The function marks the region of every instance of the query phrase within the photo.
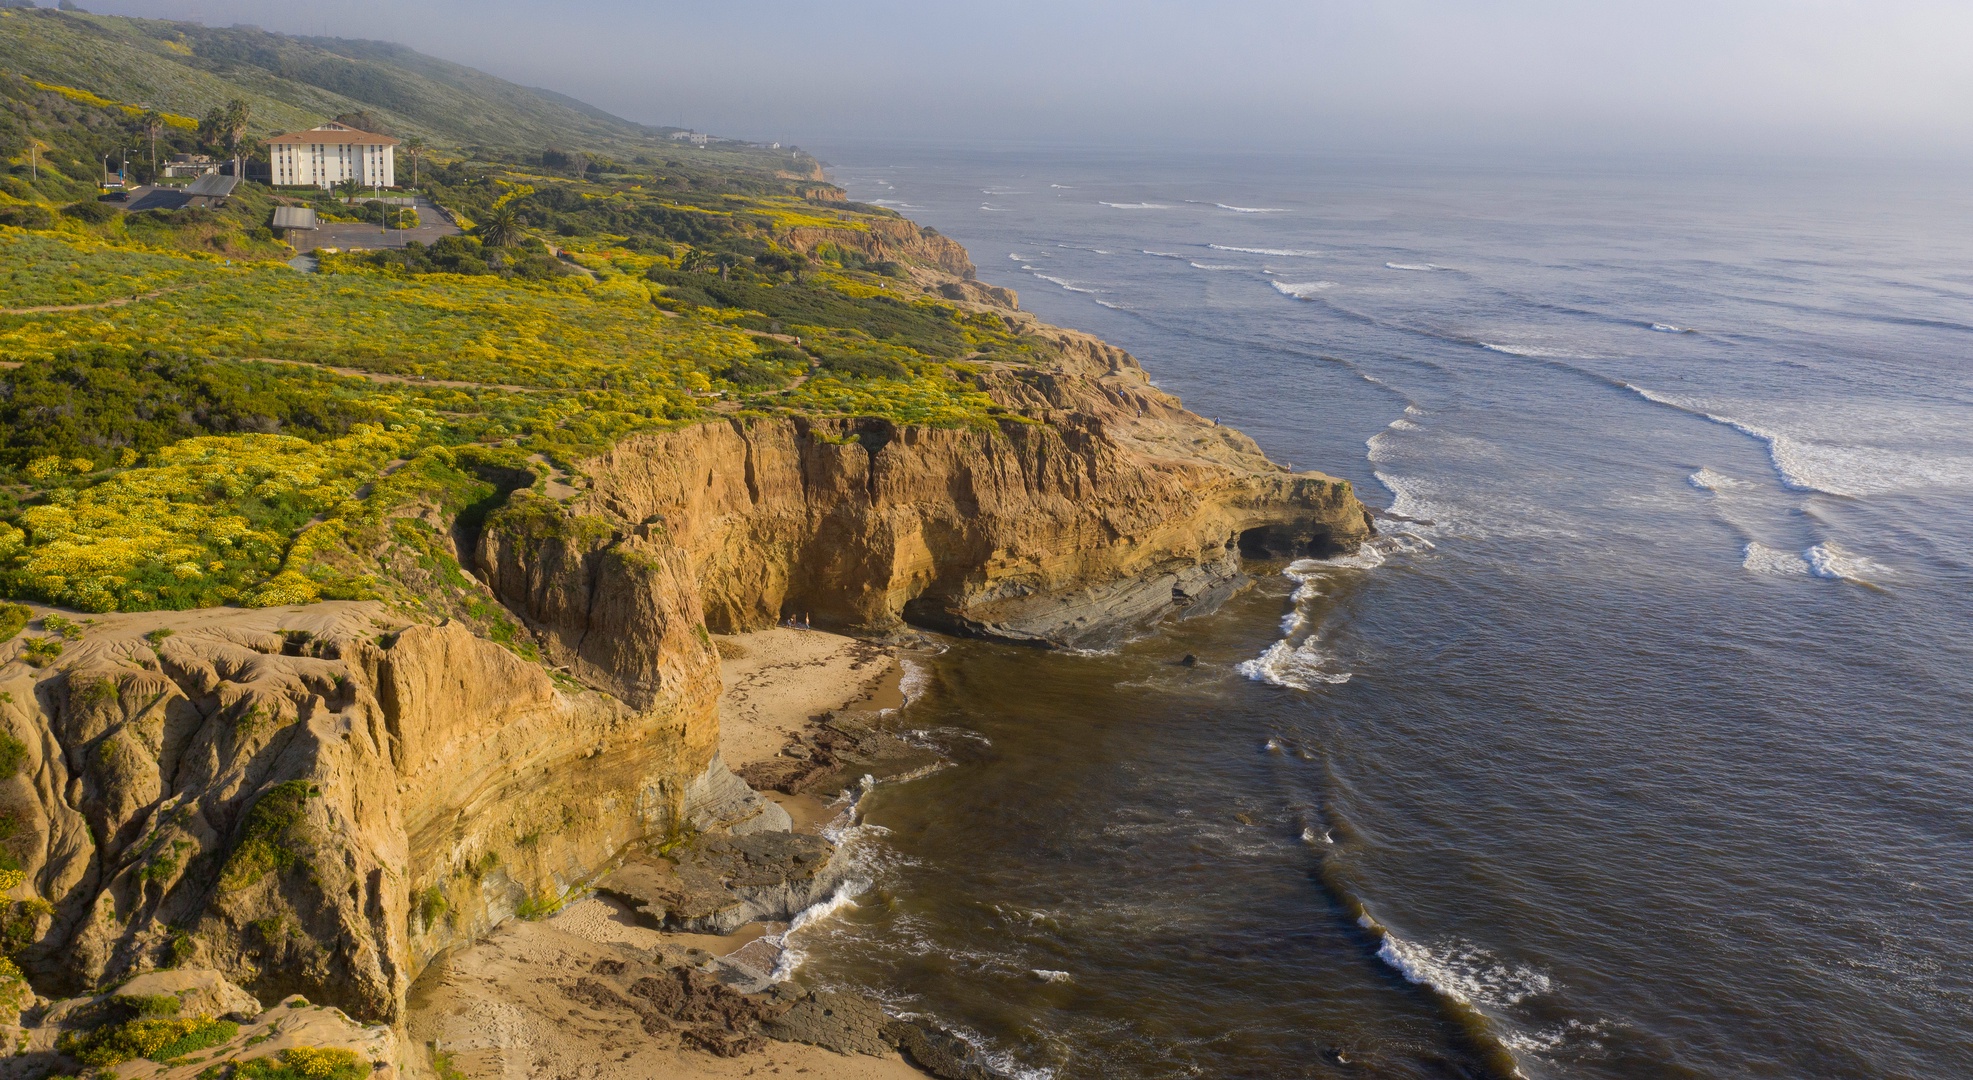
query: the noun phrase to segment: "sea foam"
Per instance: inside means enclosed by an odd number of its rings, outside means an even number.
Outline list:
[[[1281,294],[1298,299],[1310,299],[1319,293],[1335,287],[1338,283],[1331,281],[1320,281],[1297,283],[1276,281],[1269,283]]]
[[[1130,203],[1100,202],[1100,205],[1118,209],[1135,210],[1166,209],[1174,208],[1169,204],[1161,204],[1148,202]]]
[[[1313,258],[1323,256],[1324,252],[1313,250],[1287,249],[1271,249],[1209,244],[1210,249],[1239,253],[1279,257],[1292,257]]]
[[[1714,411],[1707,402],[1660,393],[1634,384],[1620,384],[1648,401],[1675,409],[1733,429],[1763,444],[1783,486],[1792,490],[1853,497],[1927,486],[1973,486],[1973,457],[1933,457],[1873,446],[1849,444],[1805,437]]]
[[[1285,208],[1267,208],[1243,207],[1220,203],[1215,203],[1218,208],[1236,213],[1249,214],[1264,214],[1288,212]]]
[[[1552,977],[1532,967],[1512,964],[1475,945],[1451,938],[1430,946],[1406,940],[1364,914],[1358,923],[1382,937],[1377,956],[1410,982],[1426,987],[1468,1006],[1502,1008],[1517,1005],[1532,997],[1552,991]]]

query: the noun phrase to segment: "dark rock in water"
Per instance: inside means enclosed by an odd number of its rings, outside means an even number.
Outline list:
[[[788,921],[802,910],[825,898],[846,874],[834,859],[835,847],[817,836],[780,832],[765,832],[736,837],[709,838],[664,860],[632,860],[597,884],[597,890],[623,901],[656,928],[697,933],[728,934],[753,921]]]
[[[788,794],[813,794],[825,797],[852,786],[866,774],[884,778],[910,774],[943,760],[937,752],[910,744],[865,717],[833,715],[800,736],[801,741],[783,749],[781,757],[748,764],[738,774],[757,790],[778,790]]]
[[[892,1022],[875,1003],[855,995],[829,992],[814,992],[805,996],[778,1018],[764,1025],[765,1033],[776,1040],[812,1044],[843,1054],[857,1053],[880,1057],[888,1055],[894,1044],[885,1038],[885,1029]]]
[[[1197,657],[1193,654],[1187,654],[1178,661],[1179,666],[1190,668],[1196,667],[1198,662]]]
[[[973,1047],[957,1036],[929,1025],[893,1019],[886,1029],[885,1035],[913,1065],[943,1080],[1004,1080],[999,1074],[971,1060]]]

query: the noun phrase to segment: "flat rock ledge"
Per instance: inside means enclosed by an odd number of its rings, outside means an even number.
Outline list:
[[[834,846],[822,837],[788,832],[760,832],[743,835],[706,838],[664,857],[632,859],[596,884],[596,890],[629,906],[651,929],[727,935],[752,922],[785,922],[828,897],[848,876]]]

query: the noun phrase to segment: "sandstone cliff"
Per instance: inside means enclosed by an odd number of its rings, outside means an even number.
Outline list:
[[[21,957],[42,993],[79,993],[141,969],[192,963],[214,967],[268,1001],[296,991],[369,1020],[395,1020],[415,972],[441,948],[476,936],[519,909],[546,906],[605,866],[626,843],[682,825],[692,784],[710,767],[717,673],[679,681],[637,707],[562,679],[454,625],[409,625],[376,603],[324,603],[301,608],[99,617],[53,667],[31,669],[10,644],[0,671],[0,719],[27,750],[0,788],[9,852],[25,873],[7,916],[38,939]]]
[[[1132,357],[1085,335],[1028,325],[1047,348],[1033,363],[981,358],[970,375],[1000,408],[993,428],[935,429],[875,420],[734,417],[631,438],[581,465],[573,498],[518,490],[479,527],[440,528],[487,594],[523,620],[540,662],[431,616],[374,602],[96,618],[53,664],[0,645],[0,721],[21,750],[0,782],[0,847],[18,866],[0,920],[40,993],[81,993],[142,970],[189,963],[216,969],[267,1001],[299,992],[370,1022],[399,1020],[410,982],[432,957],[514,915],[543,911],[605,872],[635,843],[695,828],[770,823],[775,815],[716,761],[718,663],[706,632],[759,628],[798,613],[822,624],[881,634],[909,625],[1039,644],[1101,645],[1178,607],[1213,603],[1240,582],[1240,558],[1348,551],[1369,534],[1368,515],[1344,481],[1273,465],[1247,437],[1192,414],[1150,384]],[[921,286],[1018,320],[1011,295],[976,283],[958,245],[905,221],[856,234],[871,257],[910,257]]]
[[[635,702],[657,676],[624,654],[627,641],[704,624],[720,632],[759,628],[796,614],[820,624],[881,633],[905,624],[1040,643],[1097,645],[1174,608],[1210,599],[1238,579],[1239,556],[1320,554],[1351,549],[1370,532],[1366,512],[1345,483],[1317,473],[1293,473],[1269,462],[1248,437],[1191,414],[1149,382],[1129,355],[1086,336],[1056,332],[1061,361],[1051,370],[999,364],[978,378],[1009,415],[995,430],[922,428],[875,420],[733,420],[633,438],[584,465],[591,487],[568,506],[524,494],[490,517],[477,549],[478,568],[495,593],[543,634],[557,660]]]

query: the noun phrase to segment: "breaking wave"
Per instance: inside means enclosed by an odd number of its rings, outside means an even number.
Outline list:
[[[1450,999],[1469,1006],[1500,1008],[1510,1007],[1553,989],[1552,978],[1534,967],[1514,965],[1471,943],[1449,938],[1431,946],[1411,942],[1390,931],[1366,914],[1359,918],[1359,925],[1382,936],[1377,956],[1411,983],[1426,986]]]
[[[1049,282],[1069,292],[1088,294],[1094,294],[1103,291],[1087,287],[1071,281],[1038,273],[1033,274],[1037,279]]]
[[[1275,281],[1270,283],[1279,293],[1298,299],[1309,299],[1321,292],[1336,286],[1337,282],[1327,281],[1320,281],[1301,283]]]
[[[1751,572],[1769,576],[1811,576],[1827,580],[1869,585],[1889,572],[1887,568],[1866,557],[1853,553],[1831,542],[1818,543],[1800,553],[1786,551],[1755,542],[1748,542],[1743,549],[1742,567]]]
[[[1887,572],[1885,567],[1867,558],[1847,551],[1832,543],[1815,544],[1802,555],[1809,572],[1820,578],[1853,582],[1860,584],[1871,584],[1871,579]]]
[[[1286,249],[1269,249],[1209,244],[1210,249],[1239,253],[1280,257],[1298,257],[1309,258],[1320,257],[1325,253],[1314,250]]]
[[[1169,204],[1161,204],[1146,202],[1128,203],[1100,202],[1100,205],[1118,209],[1136,210],[1153,209],[1169,209],[1174,208]]]
[[[1413,264],[1407,263],[1387,262],[1385,266],[1393,270],[1426,272],[1443,270],[1448,268],[1434,264],[1426,263]]]
[[[1750,572],[1773,576],[1805,575],[1810,572],[1809,565],[1800,555],[1778,549],[1756,542],[1748,542],[1743,549],[1742,567]]]
[[[1838,443],[1787,434],[1737,418],[1713,412],[1705,402],[1662,394],[1627,382],[1618,384],[1646,400],[1731,428],[1763,444],[1783,486],[1792,490],[1851,497],[1925,486],[1973,486],[1973,457],[1930,457],[1873,446]]]
[[[1591,359],[1580,354],[1556,349],[1533,346],[1497,344],[1483,341],[1479,343],[1482,348],[1499,353],[1533,359]]]
[[[1287,639],[1279,640],[1260,656],[1240,663],[1235,669],[1247,678],[1277,686],[1306,691],[1315,689],[1317,685],[1346,683],[1353,677],[1352,673],[1332,671],[1333,659],[1321,650],[1315,637],[1311,636],[1296,644]]]
[[[770,941],[781,949],[769,978],[775,982],[783,982],[790,978],[806,959],[806,952],[794,942],[795,935],[845,907],[853,905],[855,896],[870,888],[871,882],[859,878],[846,881],[824,899],[798,913],[787,929]]]
[[[1247,268],[1241,266],[1225,264],[1210,264],[1193,261],[1188,264],[1196,269],[1211,271],[1240,271]]]
[[[1220,203],[1215,203],[1218,208],[1236,213],[1249,214],[1263,214],[1288,212],[1286,208],[1263,208],[1243,207]]]
[[[1748,486],[1746,482],[1722,474],[1708,468],[1703,467],[1688,477],[1687,483],[1698,489],[1717,492],[1727,489]]]

